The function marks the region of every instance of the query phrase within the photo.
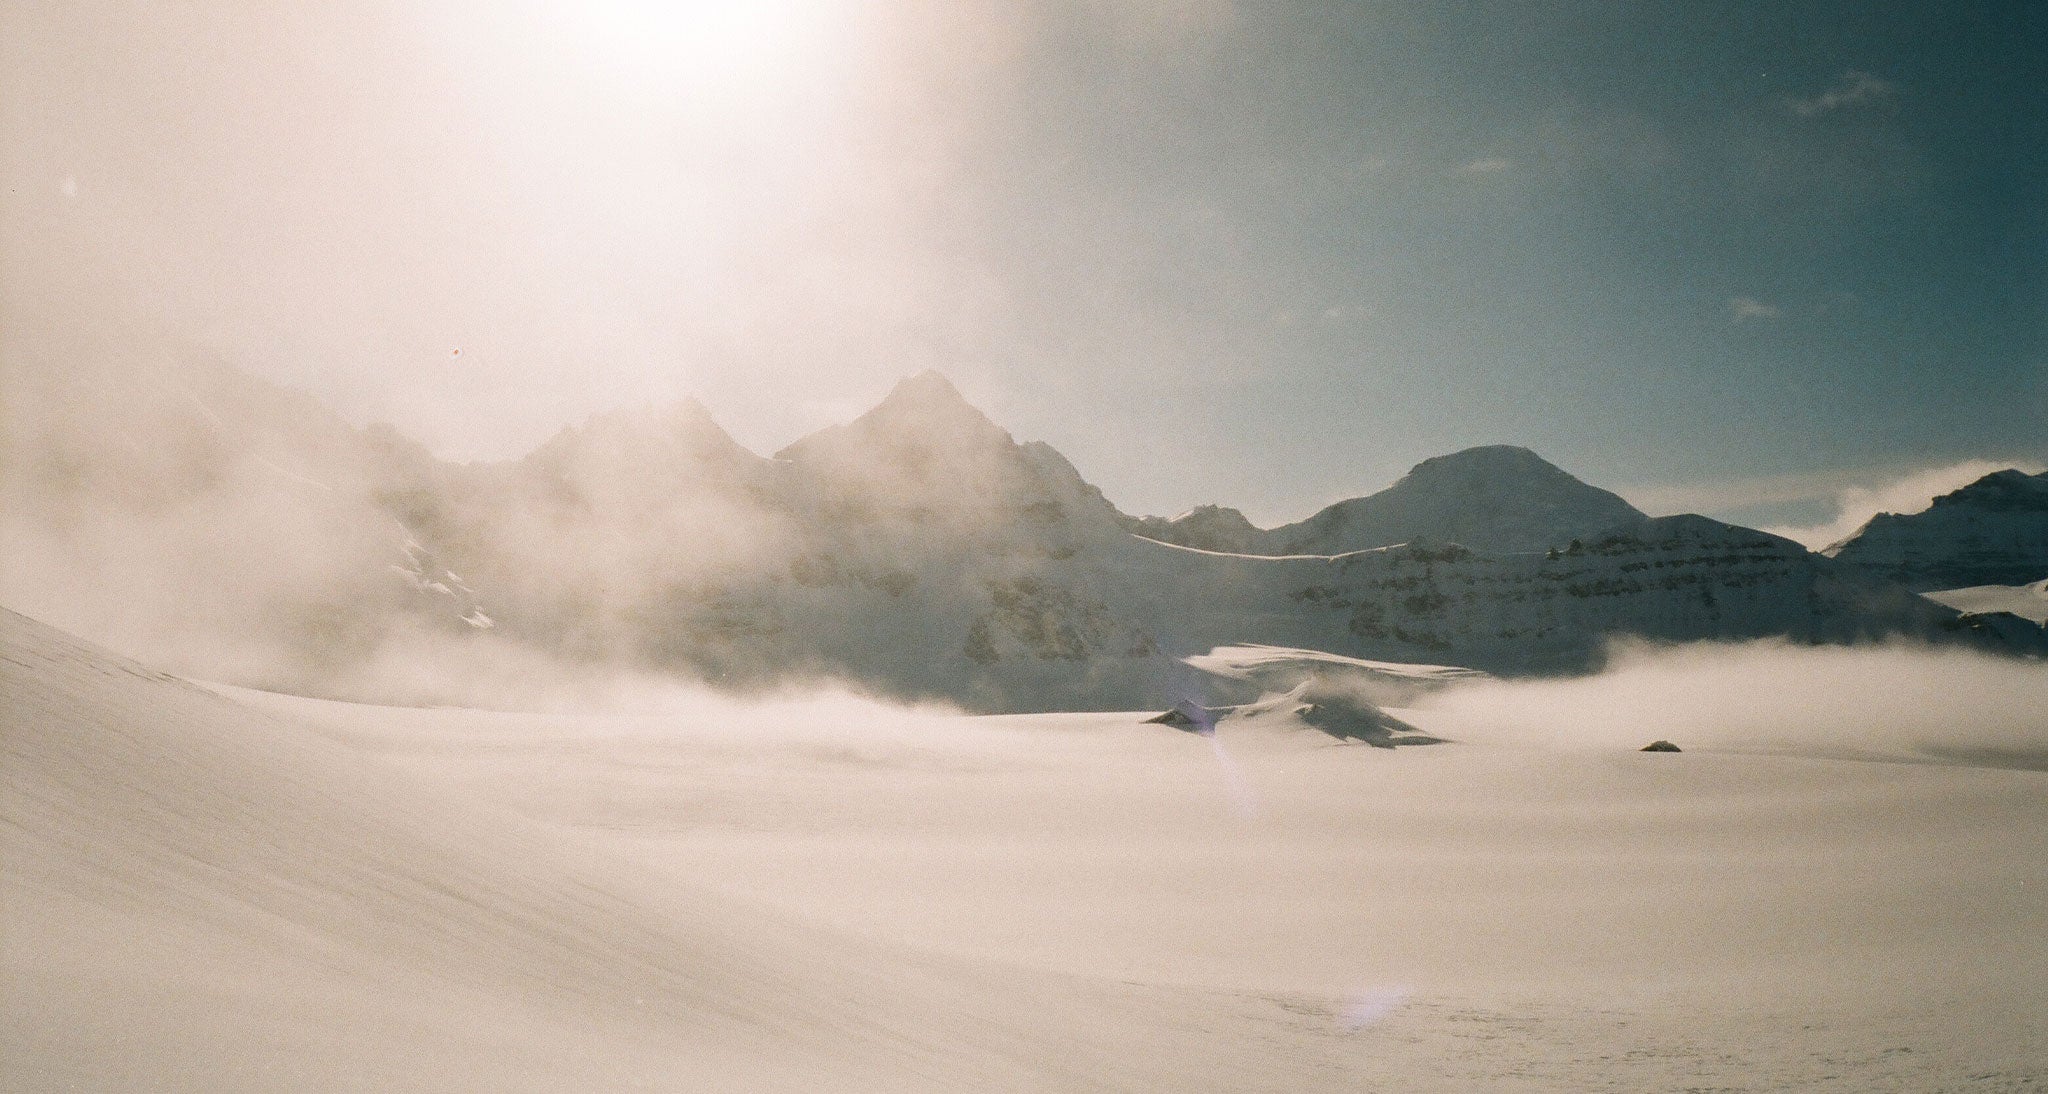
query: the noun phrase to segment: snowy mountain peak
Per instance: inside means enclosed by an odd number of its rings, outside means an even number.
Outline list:
[[[794,442],[776,454],[777,459],[806,462],[844,458],[883,449],[900,456],[914,452],[927,456],[935,454],[1011,452],[1016,446],[1013,437],[967,401],[953,384],[937,371],[927,370],[898,382],[876,406],[847,424],[828,427]]]
[[[1648,518],[1614,493],[1589,486],[1525,447],[1491,444],[1421,461],[1392,486],[1376,494],[1336,502],[1306,520],[1268,530],[1257,529],[1237,509],[1205,505],[1173,518],[1124,518],[1125,527],[1136,534],[1174,544],[1221,552],[1267,555],[1334,555],[1403,543],[1455,543],[1483,551],[1516,552],[1540,551],[1630,528]]]
[[[1423,461],[1392,486],[1379,493],[1334,504],[1304,522],[1272,530],[1267,541],[1281,553],[1332,554],[1418,540],[1454,542],[1485,551],[1536,551],[1645,520],[1644,514],[1613,493],[1586,484],[1524,447],[1497,445],[1469,449]]]
[[[927,369],[899,381],[884,399],[882,405],[893,403],[910,403],[920,405],[950,405],[969,409],[973,409],[951,381],[936,369]]]
[[[1233,527],[1241,526],[1247,528],[1254,527],[1241,511],[1236,508],[1211,504],[1195,506],[1171,519],[1176,522],[1196,521],[1221,523]]]
[[[1546,506],[1565,506],[1590,511],[1599,510],[1639,520],[1643,515],[1613,493],[1590,486],[1529,449],[1510,445],[1478,446],[1421,461],[1383,495],[1399,492],[1430,493],[1452,491],[1506,500],[1526,491],[1538,491]]]
[[[2012,468],[1992,473],[1935,500],[1927,510],[1912,514],[1879,513],[1849,538],[1822,552],[1876,577],[1899,582],[1921,591],[1991,585],[2020,585],[2048,576],[2048,473],[2030,475]]]
[[[898,382],[878,405],[853,423],[857,427],[897,430],[912,429],[932,431],[936,436],[971,437],[989,440],[999,437],[1007,442],[1011,437],[964,397],[952,383],[936,370],[927,370]]]
[[[125,536],[139,514],[180,520],[169,570],[138,552],[41,550],[48,579],[23,582],[11,566],[0,592],[63,611],[67,591],[95,585],[121,606],[115,637],[184,634],[194,606],[161,596],[166,572],[252,593],[184,648],[220,648],[216,634],[263,648],[249,682],[338,691],[390,635],[468,636],[488,626],[498,638],[581,660],[644,664],[747,686],[831,675],[892,695],[948,698],[983,710],[1130,709],[1172,696],[1185,654],[1253,643],[1367,659],[1462,664],[1520,672],[1582,670],[1617,633],[1672,640],[1780,635],[1841,642],[1894,633],[1976,643],[1983,636],[1954,629],[1956,613],[1783,541],[1697,517],[1650,519],[1525,450],[1497,445],[1425,461],[1387,491],[1337,504],[1303,525],[1261,532],[1235,510],[1206,507],[1163,527],[1204,532],[1216,547],[1196,551],[1120,514],[1050,445],[1015,442],[937,373],[908,378],[864,416],[798,441],[777,464],[743,450],[694,402],[599,414],[515,463],[448,466],[380,431],[356,432],[338,419],[302,429],[295,402],[204,393],[206,408],[239,431],[182,410],[155,433],[198,447],[155,488],[135,492],[133,471],[163,470],[162,458],[126,459],[123,438],[97,432],[69,468],[0,460],[0,480],[40,543],[66,547],[77,535],[78,497],[119,516],[102,535]],[[2001,474],[1922,515],[1973,536],[1985,560],[2048,554],[1990,534],[2041,514],[2000,509],[2035,492],[2038,480]],[[149,392],[87,418],[128,423],[164,400]],[[76,393],[57,391],[9,421],[46,422]],[[2030,633],[2010,628],[1991,637],[2024,651]]]
[[[1466,475],[1502,476],[1507,475],[1533,475],[1555,478],[1572,478],[1568,474],[1533,451],[1525,447],[1504,444],[1477,446],[1423,460],[1412,468],[1408,475],[1422,477]]]

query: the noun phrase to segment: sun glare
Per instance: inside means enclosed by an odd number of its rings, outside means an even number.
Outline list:
[[[742,3],[717,0],[588,0],[554,9],[567,43],[580,49],[592,64],[625,85],[645,91],[678,90],[739,90],[734,87],[798,74],[828,41],[832,21],[828,4],[818,0],[748,0]]]

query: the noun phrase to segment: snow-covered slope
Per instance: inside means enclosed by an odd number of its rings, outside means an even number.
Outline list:
[[[2048,578],[2025,585],[1991,585],[1932,591],[1922,594],[1930,599],[1961,612],[1973,614],[2007,613],[2040,625],[2048,626]]]
[[[1824,549],[1827,555],[1878,577],[1900,582],[1919,591],[1986,585],[2020,585],[2048,577],[2048,473],[2029,475],[2014,469],[1991,473],[1975,482],[1935,499],[1927,510],[1913,514],[1879,514],[1848,539]]]
[[[10,1090],[943,1090],[1298,1089],[1304,1076],[1252,1036],[1221,1042],[1202,1031],[1225,999],[972,963],[818,930],[570,832],[416,779],[350,746],[106,653],[11,612],[0,612],[0,866],[0,1086]]]
[[[511,818],[435,800],[397,775],[299,729],[92,648],[13,613],[0,613],[0,683],[6,698],[4,837],[6,842],[4,1084],[13,1089],[541,1089],[642,1084],[666,1073],[712,1079],[709,1055],[719,1041],[796,1009],[774,998],[792,979],[766,961],[730,910],[667,903],[616,885],[626,872],[580,862],[576,847]]]

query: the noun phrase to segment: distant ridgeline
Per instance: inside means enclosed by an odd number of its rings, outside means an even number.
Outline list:
[[[1235,510],[1206,507],[1174,520],[1121,514],[1050,446],[1016,442],[933,372],[903,381],[872,411],[762,458],[737,445],[698,405],[596,417],[514,462],[445,464],[383,426],[356,431],[311,401],[219,369],[178,375],[178,393],[69,375],[63,390],[15,393],[5,473],[11,520],[60,544],[64,578],[128,600],[131,624],[208,625],[281,654],[184,668],[309,692],[375,688],[341,683],[396,635],[510,638],[561,657],[674,671],[740,688],[836,676],[894,696],[946,698],[980,710],[1155,708],[1186,697],[1185,657],[1218,646],[1256,643],[1514,673],[1568,673],[1594,667],[1610,637],[1860,642],[1894,636],[2039,652],[2042,628],[1964,615],[1914,594],[1914,589],[2048,577],[2043,478],[2002,471],[1911,517],[1883,517],[1825,555],[1776,536],[1691,515],[1651,519],[1614,494],[1586,485],[1523,448],[1485,447],[1427,460],[1384,492],[1339,503],[1298,524],[1259,530]],[[142,527],[159,530],[148,552],[80,546]],[[6,586],[11,605],[37,613],[29,577]],[[86,618],[53,621],[113,642]],[[174,555],[176,581],[154,565]]]

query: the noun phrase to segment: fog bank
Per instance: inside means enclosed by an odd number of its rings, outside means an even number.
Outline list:
[[[1608,670],[1588,677],[1547,680],[1492,680],[1456,688],[1435,697],[1415,718],[1429,732],[1467,742],[1593,749],[1632,748],[1665,738],[1688,750],[1764,751],[1878,758],[1968,760],[2048,769],[2048,663],[1913,646],[1809,647],[1776,641],[1665,646],[1627,644],[1616,647]]]

